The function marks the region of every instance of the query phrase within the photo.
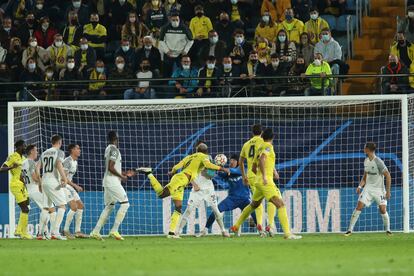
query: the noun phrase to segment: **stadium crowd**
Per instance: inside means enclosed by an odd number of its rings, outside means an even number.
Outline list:
[[[0,13],[2,24],[0,28],[0,82],[23,82],[17,89],[14,84],[1,90],[16,91],[18,100],[30,100],[34,98],[47,100],[92,99],[131,99],[201,97],[215,97],[235,95],[245,88],[247,95],[311,95],[326,94],[326,90],[334,87],[334,82],[325,76],[347,73],[347,66],[343,61],[342,48],[333,37],[328,22],[319,16],[326,13],[337,17],[348,12],[346,0],[155,0],[1,0]],[[304,79],[300,76],[317,74],[323,78]],[[169,82],[156,80],[160,78],[171,78]],[[53,81],[67,81],[62,85]],[[259,78],[282,76],[286,78]],[[10,100],[17,99],[12,93]]]

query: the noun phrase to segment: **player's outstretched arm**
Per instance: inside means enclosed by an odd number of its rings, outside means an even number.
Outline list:
[[[249,185],[247,176],[245,172],[244,162],[246,159],[240,155],[239,160],[239,166],[241,173],[242,178],[243,180],[243,184],[247,185],[247,186]]]
[[[360,194],[361,192],[361,191],[365,185],[366,183],[367,174],[365,171],[364,174],[361,180],[357,189],[357,194]]]
[[[122,174],[122,171],[121,173],[116,170],[115,167],[115,162],[113,160],[109,160],[108,167],[108,171],[112,173],[114,175],[118,177],[123,181],[126,181],[128,177],[127,176]]]
[[[261,154],[261,156],[259,158],[259,168],[262,175],[263,184],[266,185],[267,183],[265,168],[265,166],[266,158],[267,158],[265,154]]]
[[[227,173],[229,176],[230,172],[229,169],[219,166],[216,165],[210,162],[208,158],[202,161],[205,168],[218,171],[222,171]]]
[[[390,192],[391,186],[391,176],[388,170],[384,172],[384,175],[386,179],[386,197],[388,201],[391,197],[391,190]]]
[[[14,160],[10,159],[8,161],[4,162],[0,168],[0,172],[7,172],[12,169],[17,168],[19,165],[16,163],[14,163]],[[9,161],[13,161],[13,163],[11,162]]]
[[[186,157],[183,159],[173,167],[169,173],[170,176],[173,176],[179,169],[183,168],[184,164],[185,165],[187,157]]]

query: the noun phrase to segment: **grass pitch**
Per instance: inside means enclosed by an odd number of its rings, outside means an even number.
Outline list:
[[[0,240],[0,275],[146,275],[285,275],[345,275],[349,276],[366,275],[414,275],[414,234],[395,234],[391,238],[379,232],[378,234],[355,234],[349,238],[338,234],[314,235],[305,235],[302,240],[283,240],[281,236],[263,239],[257,236],[244,236],[237,238],[224,239],[217,236],[203,238],[185,237],[180,240],[171,240],[164,237],[126,237],[126,241],[116,241],[108,238],[104,242],[93,240],[53,241]]]

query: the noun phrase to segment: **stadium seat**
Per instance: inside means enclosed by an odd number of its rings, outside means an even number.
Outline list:
[[[325,19],[328,23],[331,30],[336,30],[337,26],[336,19],[336,17],[332,15],[321,15],[321,18]]]
[[[334,37],[334,38],[340,45],[342,49],[343,57],[346,57],[348,53],[349,49],[348,50],[347,36],[345,35],[340,36]]]
[[[355,16],[351,15],[343,15],[339,17],[338,16],[337,21],[336,30],[342,32],[346,32],[347,30],[347,17],[350,16],[352,17],[352,26],[351,26],[355,31],[356,25],[356,20]]]
[[[349,0],[347,1],[347,5],[346,9],[349,11],[355,11],[356,9],[356,0]]]

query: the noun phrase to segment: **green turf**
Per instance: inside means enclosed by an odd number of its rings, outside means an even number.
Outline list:
[[[327,235],[305,235],[302,240],[285,241],[280,236],[273,238],[261,238],[254,236],[226,239],[216,236],[198,239],[191,237],[186,237],[180,240],[170,240],[163,237],[127,237],[125,241],[118,241],[107,239],[103,242],[94,240],[50,241],[0,240],[0,275],[43,275],[47,274],[66,275],[94,275],[98,274],[117,275],[273,275],[346,275],[350,276],[365,275],[414,275],[414,234],[396,234],[390,238],[382,234],[355,234],[348,238],[334,234]]]

